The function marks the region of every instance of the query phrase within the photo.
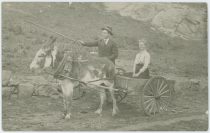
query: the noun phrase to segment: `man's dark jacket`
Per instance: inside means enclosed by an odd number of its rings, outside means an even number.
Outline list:
[[[116,43],[111,39],[110,38],[108,42],[106,45],[103,39],[98,40],[93,42],[87,42],[83,44],[84,46],[93,47],[98,47],[98,51],[99,57],[106,57],[110,59],[114,64],[115,62],[115,60],[118,56],[118,49]]]

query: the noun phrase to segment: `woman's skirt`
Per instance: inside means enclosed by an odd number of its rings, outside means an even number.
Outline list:
[[[140,74],[137,78],[149,79],[150,77],[149,70],[148,67],[145,71]],[[142,64],[137,64],[136,67],[136,69],[135,73],[138,73],[140,70],[144,65]]]
[[[147,68],[146,70],[137,77],[132,77],[133,73],[134,72],[127,72],[122,76],[125,76],[131,78],[136,78],[149,79],[150,77],[149,73],[149,69]],[[135,73],[139,72],[139,70],[144,66],[142,64],[138,64],[136,65],[136,69]]]

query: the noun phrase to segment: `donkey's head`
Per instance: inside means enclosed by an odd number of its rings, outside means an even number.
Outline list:
[[[54,67],[55,66],[55,62],[57,54],[57,48],[55,47],[52,49],[48,47],[44,47],[40,49],[36,54],[36,55],[33,60],[31,64],[30,65],[30,70],[43,69],[51,67]]]

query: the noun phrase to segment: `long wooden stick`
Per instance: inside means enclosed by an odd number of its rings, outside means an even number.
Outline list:
[[[71,41],[74,41],[75,43],[76,40],[70,38],[65,35],[58,32],[52,30],[48,28],[45,28],[47,27],[39,24],[36,24],[36,23],[26,20],[24,20],[25,22],[36,26],[37,27],[44,29],[47,31],[52,32],[65,38]]]
[[[86,83],[78,79],[69,77],[64,75],[59,74],[55,76],[60,76],[68,79],[80,82],[86,84]],[[46,71],[44,72],[50,75],[54,75],[54,74]]]
[[[91,86],[89,85],[97,87],[104,89],[108,89],[108,90],[112,89],[116,91],[118,91],[118,89],[112,88],[106,86],[98,85],[88,82],[87,83],[82,81],[81,80],[72,78],[67,76],[61,75],[58,76],[63,76],[65,78],[77,81],[82,83],[88,86],[88,85]]]
[[[119,89],[117,89],[105,86],[93,84],[87,83],[87,85],[91,85],[96,87],[99,88],[107,90],[112,90],[119,91]]]
[[[77,81],[82,83],[86,85],[91,85],[97,87],[99,87],[105,89],[113,89],[111,88],[106,86],[98,85],[94,84],[90,82],[84,82],[78,79],[72,78],[64,75],[60,75],[60,74],[57,76],[61,76],[65,78]],[[116,89],[112,88],[117,91],[119,89]]]
[[[29,23],[36,26],[37,27],[44,29],[47,31],[52,32],[65,38],[71,41],[74,41],[75,43],[76,40],[70,38],[65,35],[55,31],[48,29],[50,28],[45,28],[47,27],[39,24],[37,24],[35,23],[27,20],[23,20],[27,23]],[[137,50],[129,50],[123,49],[119,49],[119,51],[126,52],[130,52],[139,51]]]

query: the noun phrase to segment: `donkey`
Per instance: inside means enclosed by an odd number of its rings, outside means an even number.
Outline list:
[[[90,86],[94,87],[102,85],[106,87],[110,93],[113,103],[113,107],[112,116],[116,115],[118,111],[118,109],[116,101],[114,94],[114,85],[115,71],[115,67],[113,63],[108,59],[103,57],[93,57],[85,61],[70,55],[71,54],[64,54],[64,52],[56,52],[56,57],[55,64],[63,64],[60,62],[66,62],[70,63],[71,67],[71,70],[64,74],[74,79],[65,78],[59,79],[59,83],[61,86],[62,91],[63,95],[64,113],[63,115],[64,119],[70,119],[71,113],[72,103],[73,93],[73,89],[77,84],[78,86],[78,82],[89,83],[87,82],[91,82]],[[106,99],[106,94],[105,89],[101,89],[99,86],[100,89],[97,89],[99,93],[100,97],[100,103],[98,109],[94,112],[96,113],[100,115],[101,115],[104,102]],[[45,68],[50,67],[51,64],[49,64],[48,66],[44,66]],[[45,57],[44,61],[50,61],[46,58]],[[57,60],[62,57],[63,57],[62,60]],[[53,63],[53,59],[52,60],[51,58],[51,63]],[[34,59],[33,62],[37,62]],[[61,65],[57,65],[58,67]],[[96,82],[92,82],[90,81],[94,81]],[[53,58],[53,56],[50,57]],[[34,69],[33,66],[32,69]],[[76,79],[78,80],[73,80]]]

